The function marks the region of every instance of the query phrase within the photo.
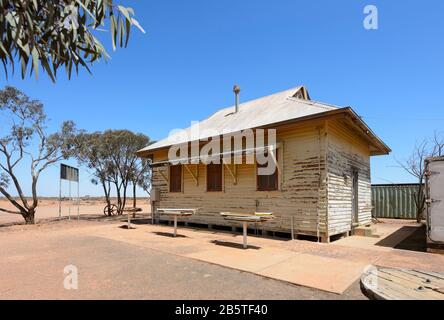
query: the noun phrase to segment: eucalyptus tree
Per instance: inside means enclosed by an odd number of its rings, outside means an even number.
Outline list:
[[[150,195],[151,185],[152,171],[150,165],[151,159],[139,158],[134,164],[130,176],[130,180],[133,187],[133,207],[137,206],[136,199],[137,201],[136,190],[138,186]]]
[[[79,164],[86,168],[90,173],[92,175],[91,182],[96,185],[100,185],[103,189],[108,209],[108,215],[111,215],[111,182],[109,178],[112,173],[113,167],[111,159],[111,154],[112,150],[106,148],[103,142],[103,136],[101,132],[87,133],[83,131],[79,133],[75,140],[75,151],[73,155],[77,160]]]
[[[146,186],[150,178],[149,171],[149,167],[145,166],[146,162],[142,162],[140,158],[135,153],[150,143],[149,137],[140,133],[134,133],[128,130],[108,130],[103,133],[105,147],[112,151],[111,156],[112,163],[109,172],[109,179],[114,185],[116,189],[119,213],[121,214],[126,205],[128,187],[131,182],[134,185]]]
[[[31,224],[35,223],[35,214],[39,198],[37,188],[40,175],[43,171],[60,160],[69,157],[74,149],[73,141],[77,134],[74,123],[70,121],[63,122],[60,131],[47,135],[46,130],[47,118],[44,112],[43,104],[37,100],[32,100],[18,89],[11,87],[5,87],[0,93],[0,192],[12,205],[15,209],[0,208],[1,212],[22,215],[26,223]],[[24,182],[20,180],[17,174],[18,168],[23,171],[23,165],[30,162],[31,197],[30,201],[25,195],[23,187]],[[15,191],[17,198],[12,195],[11,189]]]
[[[123,6],[112,0],[0,0],[0,57],[7,76],[8,72],[7,64],[11,66],[14,72],[16,62],[20,66],[22,79],[26,76],[28,65],[31,73],[33,72],[38,76],[40,64],[54,82],[59,68],[64,66],[70,78],[74,66],[77,73],[80,66],[90,72],[89,65],[103,58],[108,59],[108,54],[98,37],[98,32],[105,31],[104,28],[109,28],[113,50],[118,46],[127,46],[131,29],[134,26],[144,32],[138,21],[134,19],[134,12],[132,8]]]
[[[139,187],[149,194],[151,189],[152,170],[150,165],[151,163],[151,159],[145,158],[141,158],[136,155],[137,151],[155,142],[152,141],[146,136],[142,134],[137,134],[133,146],[133,157],[129,171],[129,179],[133,187],[133,207],[137,206],[136,199],[137,201],[136,191],[137,187]]]
[[[143,160],[136,156],[136,152],[150,143],[150,139],[145,134],[137,134],[127,130],[107,130],[103,132],[87,133],[83,132],[79,134],[76,140],[76,149],[75,156],[80,164],[88,168],[93,176],[92,183],[101,185],[109,208],[111,204],[111,185],[115,189],[117,201],[118,212],[121,214],[126,205],[128,189],[129,185],[138,186],[148,190],[150,183],[150,169],[146,160]],[[133,194],[135,198],[135,192],[133,188]]]

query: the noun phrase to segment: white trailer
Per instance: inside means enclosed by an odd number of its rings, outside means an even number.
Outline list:
[[[437,252],[444,253],[444,157],[433,157],[425,160],[426,192],[427,218],[427,236],[428,250],[431,252]]]

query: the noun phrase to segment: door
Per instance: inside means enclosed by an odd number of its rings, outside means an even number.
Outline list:
[[[444,170],[444,158],[439,160],[433,160],[427,163],[427,177],[426,181],[427,185],[427,216],[428,232],[430,240],[437,242],[444,242]]]
[[[352,196],[352,223],[355,227],[359,222],[359,197],[358,199],[359,194],[358,189],[359,191],[359,185],[358,172],[353,170],[352,175],[352,190],[351,188]]]

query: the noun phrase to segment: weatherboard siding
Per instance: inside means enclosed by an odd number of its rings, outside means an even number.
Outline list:
[[[370,164],[370,152],[368,147],[364,141],[353,135],[349,128],[339,122],[329,123],[328,130],[327,154],[328,180],[328,209],[329,235],[339,234],[351,230],[352,220],[352,175],[354,170],[358,172],[358,225],[366,224],[371,222],[371,208],[372,210],[371,195]]]
[[[325,143],[323,129],[312,126],[302,127],[297,130],[278,132],[277,140],[282,145],[278,151],[279,164],[281,168],[280,181],[280,190],[268,192],[256,191],[256,183],[255,164],[245,164],[237,165],[237,184],[235,184],[231,175],[227,169],[223,170],[223,184],[224,188],[222,192],[206,192],[206,168],[204,164],[196,165],[189,165],[190,169],[198,176],[198,185],[191,174],[184,167],[183,174],[183,189],[181,193],[168,193],[168,184],[157,171],[161,170],[168,176],[168,168],[155,168],[153,174],[153,187],[160,187],[160,201],[157,206],[163,208],[199,208],[198,214],[185,220],[194,223],[234,226],[240,225],[225,221],[219,214],[223,211],[241,212],[272,211],[276,217],[273,221],[256,226],[260,229],[272,231],[290,232],[292,216],[295,233],[317,235],[318,231],[320,236],[326,232],[326,204],[325,161]],[[154,153],[154,162],[166,160],[167,152]],[[321,178],[321,188],[319,188],[319,178]],[[161,217],[163,221],[169,217]]]
[[[270,211],[277,217],[273,221],[257,226],[257,228],[270,231],[291,232],[291,223],[292,217],[295,234],[301,234],[325,237],[350,231],[352,218],[351,175],[354,168],[359,171],[359,224],[371,222],[370,152],[368,147],[360,138],[351,138],[353,134],[348,127],[337,121],[324,121],[315,125],[306,125],[284,130],[278,130],[277,139],[281,145],[278,156],[281,169],[279,191],[265,192],[256,191],[256,182],[255,165],[249,164],[237,165],[237,184],[235,184],[231,175],[227,169],[223,169],[223,192],[206,192],[206,166],[202,164],[188,166],[198,178],[198,185],[191,174],[183,167],[183,187],[180,193],[168,193],[168,184],[158,172],[162,171],[168,178],[168,167],[153,168],[153,187],[160,188],[160,200],[156,206],[160,208],[200,208],[197,215],[183,220],[194,223],[240,227],[240,224],[225,221],[219,214],[224,211],[239,212]],[[167,160],[167,151],[156,151],[154,155],[154,162]],[[168,216],[161,216],[160,220],[169,220]]]

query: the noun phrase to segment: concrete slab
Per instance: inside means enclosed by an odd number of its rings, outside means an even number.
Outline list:
[[[400,267],[412,266],[419,269],[434,271],[440,271],[444,266],[444,256],[395,249],[378,245],[370,240],[382,240],[363,237],[349,237],[330,244],[323,244],[307,241],[289,241],[249,236],[248,242],[250,246],[247,250],[242,249],[242,235],[224,232],[180,227],[178,232],[181,237],[175,238],[171,237],[172,227],[160,225],[135,225],[136,229],[129,230],[120,228],[121,224],[112,223],[89,228],[54,231],[64,237],[73,232],[77,235],[82,234],[126,243],[139,247],[175,255],[179,257],[193,259],[274,279],[335,293],[341,294],[356,281],[367,266],[372,264],[381,266]],[[402,225],[384,226],[387,237],[400,229]]]
[[[193,259],[264,276],[270,278],[334,293],[341,294],[358,279],[367,265],[379,257],[364,255],[360,256],[356,254],[357,249],[337,247],[302,241],[278,241],[271,239],[255,237],[249,237],[249,248],[245,250],[241,247],[241,235],[219,232],[188,229],[182,228],[179,233],[184,237],[176,238],[166,236],[170,228],[166,226],[143,225],[134,230],[125,230],[112,227],[103,228],[96,235],[111,239],[125,242]],[[347,260],[349,257],[352,261]]]
[[[258,272],[259,275],[294,283],[300,285],[319,289],[325,291],[341,294],[354,282],[360,277],[367,265],[363,263],[350,262],[342,260],[317,256],[310,254],[299,254],[287,260],[283,263],[276,264]]]
[[[381,237],[374,237],[354,236],[340,239],[334,242],[334,244],[349,247],[360,248],[364,249],[365,248],[382,251],[390,251],[399,243],[412,234],[420,225],[415,222],[400,220],[394,221],[386,221],[371,226],[375,229],[375,233]]]
[[[215,247],[210,250],[202,251],[190,254],[186,254],[185,257],[192,258],[207,262],[240,270],[256,273],[271,266],[284,263],[298,254],[289,251],[276,249],[277,248],[262,248],[255,251],[236,252],[234,248],[217,248]]]

